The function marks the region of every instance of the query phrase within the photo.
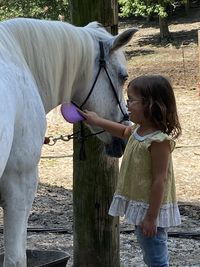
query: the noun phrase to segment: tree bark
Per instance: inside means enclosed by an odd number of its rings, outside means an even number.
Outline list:
[[[170,34],[168,26],[167,18],[163,18],[159,16],[159,22],[160,32],[160,36],[161,40],[169,40],[170,38]]]
[[[118,164],[118,159],[109,157],[105,154],[104,145],[95,137],[86,140],[85,147],[86,159],[82,162],[79,157],[81,148],[81,144],[76,140],[74,140],[73,173],[73,207],[74,211],[73,216],[74,245],[74,267],[84,267],[88,266],[103,267],[120,267],[119,252],[119,218],[114,218],[108,215],[108,211],[116,186],[119,171]],[[95,20],[101,23],[113,34],[117,34],[118,17],[117,0],[113,0],[109,1],[105,0],[89,0],[85,1],[79,0],[72,0],[71,5],[72,23],[78,26],[84,26],[90,22]],[[74,132],[80,131],[80,124],[74,125]],[[89,133],[88,128],[84,126],[85,134]]]
[[[188,0],[186,0],[185,5],[185,10],[187,15],[189,15],[190,5],[190,1]]]

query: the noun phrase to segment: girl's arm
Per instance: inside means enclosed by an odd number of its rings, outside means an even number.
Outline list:
[[[87,111],[88,110],[83,111],[79,110],[79,111],[83,116],[86,120],[87,123],[91,125],[94,125],[98,126],[102,128],[113,135],[124,139],[128,139],[132,133],[131,126],[126,126],[122,124],[105,119],[98,116],[95,112]]]
[[[156,224],[156,220],[158,216],[162,202],[163,198],[166,181],[168,167],[170,151],[169,141],[166,141],[162,142],[154,142],[151,144],[150,151],[151,156],[152,176],[152,180],[153,178],[151,189],[150,197],[149,208],[145,217],[141,225],[142,230],[144,235],[148,236],[149,237],[156,235],[157,229]]]

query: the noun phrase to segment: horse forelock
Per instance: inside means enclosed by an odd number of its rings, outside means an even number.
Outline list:
[[[1,23],[0,30],[5,27],[7,33],[9,32],[13,42],[13,48],[9,52],[15,54],[17,46],[20,47],[21,53],[18,53],[21,60],[26,62],[35,79],[43,101],[51,105],[51,106],[45,108],[49,110],[64,101],[70,101],[74,82],[77,78],[77,76],[82,76],[89,81],[92,74],[95,56],[95,52],[94,41],[89,33],[84,28],[76,27],[67,23],[54,21],[49,21],[30,19],[13,19]],[[83,74],[87,71],[87,75]],[[2,36],[2,30],[0,33]]]

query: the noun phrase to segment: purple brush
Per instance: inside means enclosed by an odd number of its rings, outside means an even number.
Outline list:
[[[70,103],[65,103],[61,105],[61,113],[65,120],[70,123],[75,123],[81,121],[85,119],[78,111],[76,106],[74,104]]]

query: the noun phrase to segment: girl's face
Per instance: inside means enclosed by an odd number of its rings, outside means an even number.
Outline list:
[[[134,88],[128,88],[127,93],[128,97],[127,104],[129,115],[129,119],[136,124],[138,124],[142,125],[145,120],[146,120],[144,116],[144,107],[141,95],[135,92]]]

